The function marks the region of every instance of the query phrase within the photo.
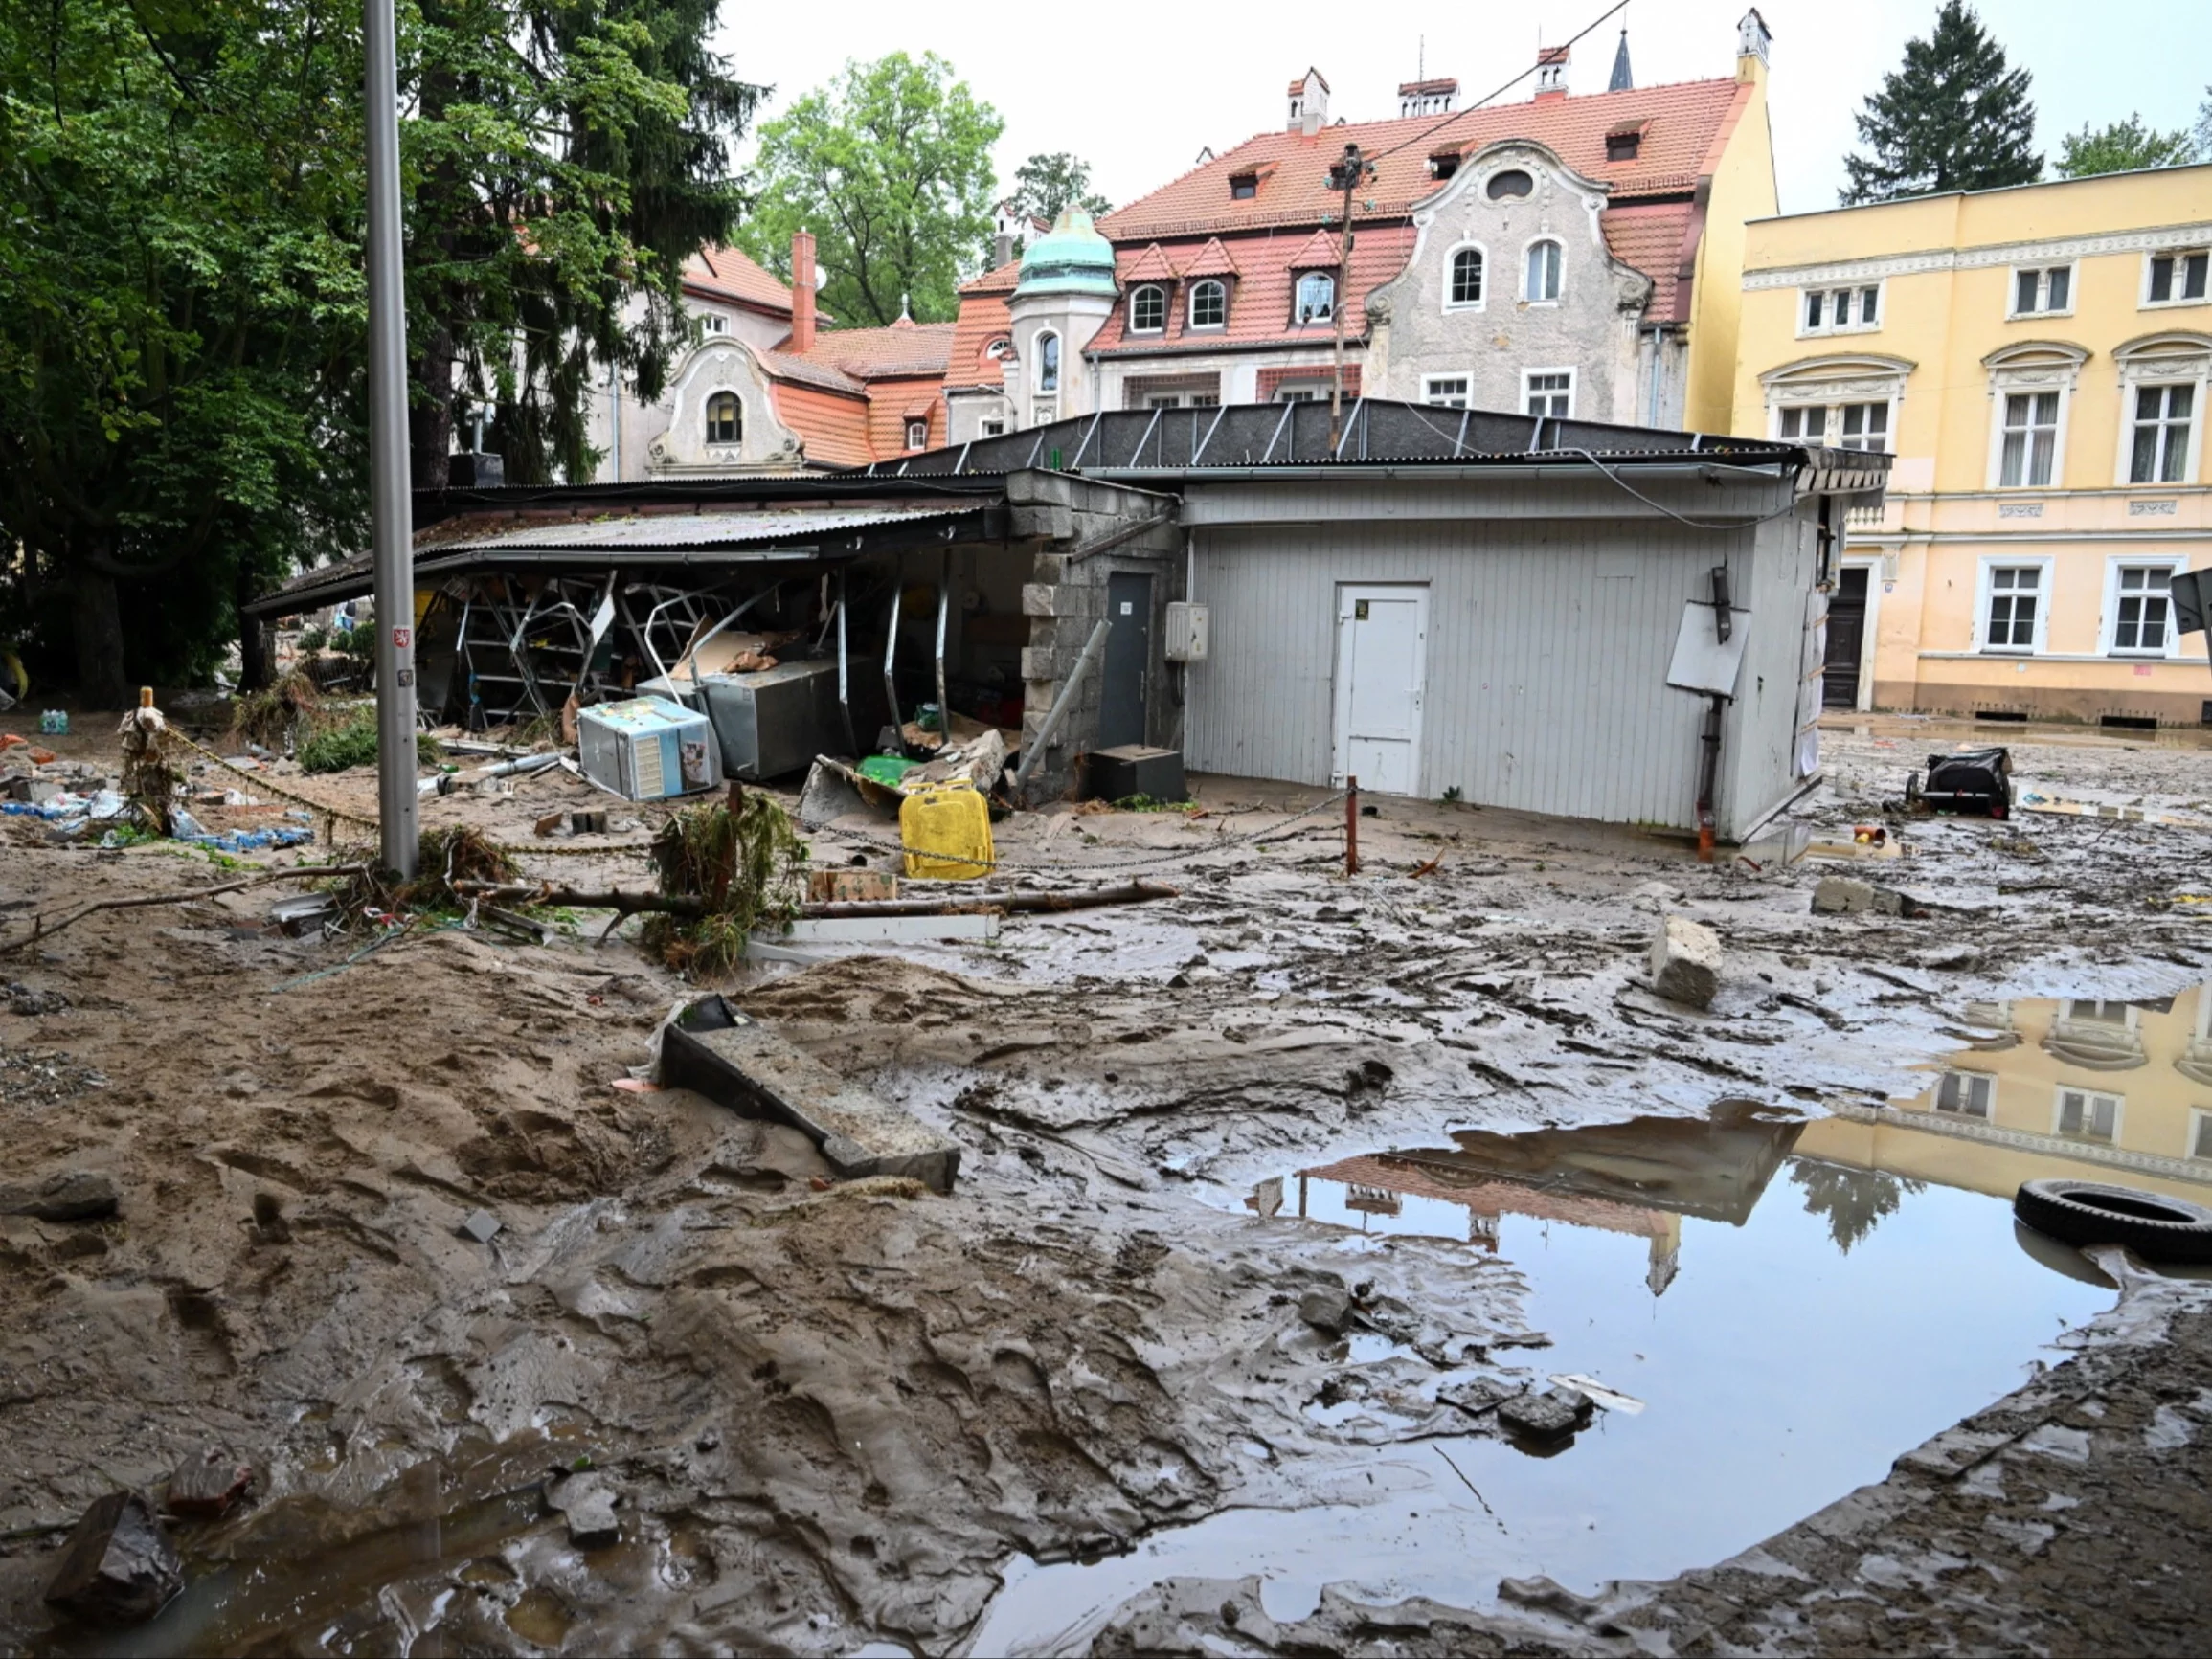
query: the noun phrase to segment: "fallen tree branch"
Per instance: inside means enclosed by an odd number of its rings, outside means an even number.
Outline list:
[[[172,892],[94,901],[65,913],[49,925],[46,916],[34,917],[30,931],[0,943],[0,955],[11,953],[48,938],[90,915],[103,911],[188,903],[278,881],[319,879],[366,873],[371,866],[364,863],[339,865],[303,865],[214,885]]]
[[[852,918],[1067,911],[1178,897],[1179,890],[1162,884],[1138,881],[1118,886],[1062,892],[1008,892],[903,898],[894,900],[810,903],[800,906],[799,914],[806,918]],[[589,891],[545,885],[456,881],[455,890],[468,896],[506,902],[517,901],[581,909],[613,909],[622,916],[651,911],[693,918],[709,913],[704,901],[694,896],[672,896],[623,890]]]

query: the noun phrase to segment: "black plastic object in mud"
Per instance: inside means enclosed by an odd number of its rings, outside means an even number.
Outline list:
[[[1912,779],[1907,796],[1930,811],[1959,813],[2002,819],[2009,816],[2011,797],[2009,751],[2002,747],[1948,755],[1932,755],[1928,763],[1926,780]]]
[[[2212,1210],[2183,1199],[2125,1187],[2061,1178],[2029,1180],[2020,1188],[2014,1203],[2018,1218],[2046,1235],[2078,1246],[2110,1244],[2123,1245],[2149,1261],[2196,1264],[2212,1263]]]

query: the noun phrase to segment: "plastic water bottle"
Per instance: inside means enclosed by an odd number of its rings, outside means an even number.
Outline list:
[[[69,718],[66,710],[50,709],[41,711],[40,722],[40,735],[67,735],[69,731]]]

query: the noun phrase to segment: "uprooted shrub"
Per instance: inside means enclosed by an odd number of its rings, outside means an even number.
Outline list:
[[[332,773],[357,766],[375,764],[379,753],[379,738],[373,712],[357,715],[346,724],[320,731],[299,745],[295,755],[303,771],[309,773]],[[440,763],[440,753],[437,742],[426,734],[417,735],[417,764],[429,768]]]
[[[349,924],[357,922],[370,908],[390,913],[465,910],[472,899],[455,889],[456,882],[513,883],[521,878],[520,869],[508,853],[475,827],[461,825],[422,830],[418,841],[418,876],[395,884],[386,873],[372,869],[349,877],[338,890],[340,910]]]
[[[320,694],[311,677],[296,668],[282,676],[267,688],[239,697],[233,705],[233,731],[241,739],[273,751],[282,751],[297,734],[313,729],[324,718]]]
[[[680,973],[711,977],[728,974],[743,957],[747,935],[763,927],[780,928],[798,913],[808,849],[776,798],[756,791],[740,795],[734,790],[732,801],[714,801],[679,810],[664,823],[651,845],[657,886],[663,895],[702,899],[707,910],[695,918],[655,913],[647,918],[642,935],[645,948]]]

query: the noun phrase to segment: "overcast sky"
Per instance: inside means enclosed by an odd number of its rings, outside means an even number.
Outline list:
[[[937,51],[1007,123],[997,159],[1002,182],[1027,154],[1068,149],[1089,161],[1101,192],[1122,204],[1187,170],[1204,145],[1222,149],[1283,120],[1286,82],[1312,62],[1332,86],[1331,116],[1361,120],[1395,116],[1395,88],[1424,58],[1429,75],[1455,75],[1470,102],[1531,63],[1540,38],[1555,44],[1586,27],[1611,0],[1557,0],[1366,10],[1332,0],[1277,0],[1253,5],[917,7],[909,0],[858,0],[788,10],[728,3],[720,41],[740,76],[775,86],[765,116],[831,77],[846,57]],[[2138,112],[2157,127],[2191,126],[2212,73],[2212,6],[2196,0],[2007,0],[1980,11],[2013,65],[2032,72],[2039,147],[2054,156],[2061,134]],[[1782,209],[1786,213],[1833,206],[1862,98],[1901,62],[1905,40],[1930,32],[1936,0],[1779,0],[1760,7],[1774,35],[1771,96]],[[1636,0],[1574,48],[1569,88],[1577,94],[1604,90],[1623,20],[1638,86],[1731,75],[1741,0]],[[1525,80],[1500,101],[1528,98]]]

